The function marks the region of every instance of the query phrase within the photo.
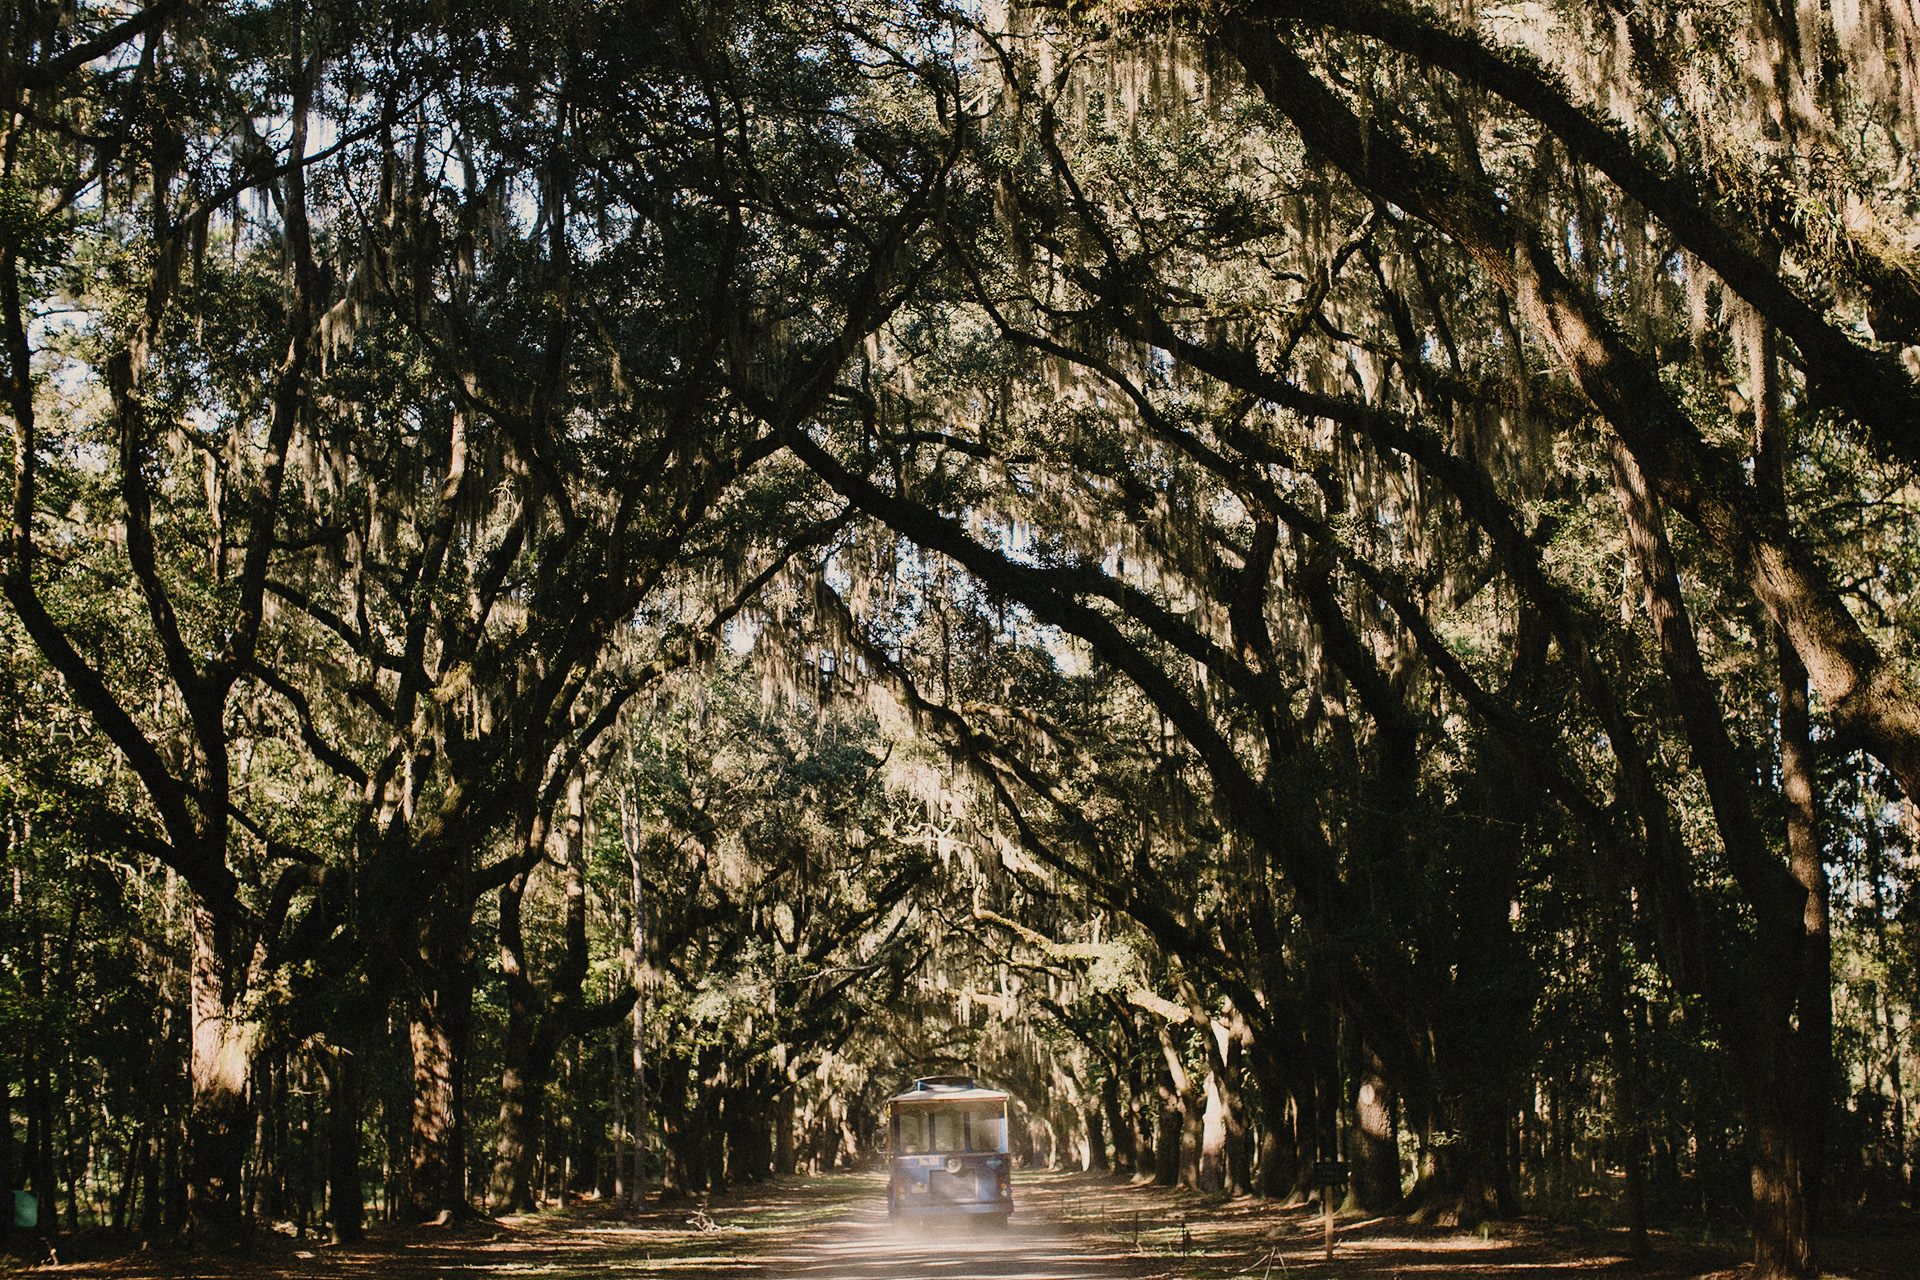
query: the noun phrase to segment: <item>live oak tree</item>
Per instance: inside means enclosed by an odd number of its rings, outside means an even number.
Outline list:
[[[1858,299],[1884,245],[1785,245],[1729,207],[1704,211],[1693,182],[1641,154],[1534,60],[1416,14],[1249,5],[1198,15],[1196,36],[1231,57],[1284,123],[1278,145],[1182,188],[1186,170],[1142,160],[1110,186],[1073,153],[1082,136],[1111,149],[1159,127],[1144,149],[1163,158],[1210,124],[1233,78],[1125,11],[1142,38],[1103,61],[1065,33],[1033,25],[998,42],[1014,157],[1001,180],[1006,247],[955,244],[970,293],[997,337],[1055,363],[1105,446],[1138,430],[1148,473],[1045,452],[1005,429],[1010,412],[1053,398],[1017,384],[996,401],[975,386],[857,401],[866,440],[892,438],[936,467],[1006,468],[1013,490],[872,483],[873,449],[850,468],[804,437],[794,448],[851,501],[1082,639],[1143,687],[1192,744],[1220,792],[1216,809],[1254,838],[1280,842],[1292,890],[1351,915],[1323,841],[1247,762],[1157,646],[1200,666],[1260,718],[1271,759],[1291,761],[1292,702],[1260,602],[1280,574],[1320,653],[1371,718],[1382,794],[1359,811],[1392,816],[1366,844],[1401,840],[1420,726],[1404,699],[1422,664],[1483,724],[1477,769],[1507,831],[1570,819],[1619,857],[1653,908],[1673,980],[1702,996],[1742,1053],[1763,1271],[1803,1271],[1826,1093],[1826,882],[1814,829],[1804,680],[1823,697],[1834,732],[1903,774],[1913,696],[1901,665],[1862,630],[1788,508],[1782,458],[1790,453],[1773,333],[1792,333],[1809,370],[1801,414],[1825,400],[1898,468],[1906,372],[1797,295],[1784,262],[1837,270]],[[1598,651],[1633,646],[1590,621],[1538,559],[1555,526],[1526,507],[1617,490],[1646,588],[1660,664],[1711,812],[1719,857],[1695,866]],[[1725,575],[1774,623],[1778,741],[1736,742],[1693,635],[1660,505],[1701,529],[1706,574]],[[1441,642],[1436,611],[1472,601],[1493,573],[1510,575],[1518,606],[1506,689],[1492,689]],[[1571,688],[1610,744],[1618,779],[1593,787],[1534,730]],[[949,518],[982,501],[1040,532],[1040,564],[1008,554]],[[1467,934],[1497,940],[1521,864],[1515,853],[1480,868],[1462,900],[1491,914]],[[1470,1197],[1500,1207],[1499,1137],[1461,1114]],[[1784,855],[1770,850],[1744,759],[1775,757],[1787,821]],[[1694,349],[1723,381],[1728,407],[1688,403],[1657,369]],[[1708,269],[1725,281],[1726,330],[1681,338],[1684,293],[1709,294]],[[1494,557],[1421,532],[1429,493],[1474,526]],[[1414,665],[1386,669],[1348,634],[1370,607]],[[1220,499],[1177,496],[1168,457],[1233,494],[1219,533],[1201,533]],[[1539,456],[1599,420],[1607,432],[1582,472]],[[1093,474],[1133,510],[1096,525],[1084,482]],[[1466,307],[1498,315],[1493,363],[1469,340]],[[1725,875],[1758,933],[1746,943],[1716,903]],[[1753,480],[1724,442],[1740,413],[1752,418]],[[1485,973],[1513,995],[1516,952],[1494,940]],[[1604,309],[1609,298],[1636,299],[1641,335],[1622,333]],[[1131,578],[1101,562],[1129,541],[1145,566]],[[1364,592],[1342,609],[1325,576],[1337,566]],[[1308,36],[1315,21],[1387,46],[1362,56],[1351,38]],[[1883,281],[1875,305],[1892,334],[1902,303]],[[1869,156],[1856,156],[1862,195],[1881,199]],[[1357,504],[1389,541],[1342,526]],[[1362,1018],[1380,997],[1360,982],[1346,994]],[[1278,526],[1307,554],[1282,570]],[[1404,532],[1413,566],[1379,561]],[[1626,201],[1597,190],[1587,164],[1621,185]],[[1412,502],[1390,517],[1394,471]],[[1481,94],[1469,109],[1442,71]],[[935,412],[960,429],[917,430]],[[1691,280],[1669,266],[1684,251]]]
[[[877,1099],[917,1066],[997,1072],[1022,1094],[1022,1145],[1226,1192],[1306,1193],[1314,1159],[1351,1158],[1358,1203],[1468,1219],[1577,1195],[1576,1148],[1621,1173],[1630,1226],[1731,1203],[1716,1145],[1744,1137],[1760,1273],[1805,1274],[1816,1209],[1907,1177],[1911,852],[1915,754],[1911,193],[1915,43],[1891,8],[1546,3],[1477,11],[1251,1],[1181,6],[500,5],[454,29],[425,6],[14,6],[0,69],[0,284],[12,453],[4,812],[17,888],[0,914],[27,1022],[98,1052],[104,1090],[140,1055],[46,1013],[87,947],[134,992],[192,989],[194,1011],[150,1030],[161,1068],[192,1027],[186,1100],[147,1090],[140,1153],[105,1120],[68,1123],[69,1168],[56,1168],[51,1094],[95,1087],[50,1048],[0,1048],[32,1159],[0,1149],[40,1192],[189,1186],[199,1233],[227,1237],[284,1202],[304,1230],[324,1151],[336,1235],[358,1231],[364,1142],[396,1173],[390,1212],[412,1220],[468,1211],[474,1162],[492,1165],[495,1207],[526,1207],[556,1167],[605,1190],[615,1168],[584,1084],[641,1099],[675,1191],[834,1160],[870,1138]],[[297,1079],[327,1078],[329,1123],[296,1116]],[[149,958],[90,941],[134,914]],[[637,1046],[603,1025],[637,999]],[[1835,1125],[1839,1066],[1860,1095]]]
[[[655,65],[602,56],[562,15],[514,13],[468,39],[420,25],[417,13],[309,14],[290,26],[265,10],[165,37],[172,7],[159,6],[87,43],[52,11],[20,26],[15,118],[13,235],[7,262],[15,462],[8,590],[22,624],[144,786],[142,805],[81,804],[91,831],[176,866],[192,886],[198,915],[191,1184],[209,1235],[236,1233],[247,1070],[261,1031],[248,994],[289,961],[285,1030],[300,1040],[331,1029],[332,1078],[344,1087],[364,1031],[399,988],[414,1010],[417,1079],[413,1204],[426,1211],[460,1202],[456,1050],[466,993],[464,922],[488,882],[511,880],[516,856],[480,865],[473,852],[570,766],[653,671],[685,661],[691,637],[619,676],[600,678],[607,641],[678,566],[683,542],[719,493],[769,448],[754,419],[728,408],[715,369],[751,374],[755,392],[804,414],[823,376],[880,314],[940,171],[874,183],[845,225],[869,228],[872,252],[840,253],[833,267],[851,305],[808,310],[826,326],[811,335],[770,320],[765,266],[784,204],[831,207],[832,170],[791,170],[812,192],[768,181],[757,135],[735,133],[742,189],[709,152],[749,89],[713,79],[733,27],[664,46]],[[106,280],[127,279],[124,310],[75,339],[73,369],[102,368],[119,487],[109,508],[180,718],[153,726],[48,609],[37,539],[45,434],[36,413],[34,287],[47,283],[63,207],[96,203],[131,250],[100,265]],[[344,821],[315,849],[233,795],[231,758],[243,735],[251,752],[290,752]],[[462,80],[494,38],[520,40],[533,59],[500,80]],[[771,82],[784,110],[834,85],[821,67],[811,80]],[[178,572],[175,547],[208,544],[206,578]],[[463,181],[442,182],[441,128],[464,159]],[[231,240],[227,267],[204,250],[217,219]],[[55,90],[70,95],[79,126],[56,129]],[[271,196],[268,220],[244,220],[254,191]],[[90,93],[131,123],[96,123]],[[262,137],[252,121],[277,114],[289,128]],[[264,38],[285,29],[304,34],[291,52]],[[264,306],[282,320],[233,334]],[[204,80],[202,55],[231,60]],[[344,676],[338,700],[310,695]],[[318,112],[327,144],[308,146]]]

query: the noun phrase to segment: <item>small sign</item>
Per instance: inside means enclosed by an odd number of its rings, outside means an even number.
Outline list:
[[[13,1191],[12,1196],[12,1225],[15,1230],[36,1230],[38,1226],[38,1207],[36,1194],[24,1191]]]
[[[1322,1186],[1344,1184],[1349,1179],[1349,1166],[1343,1161],[1318,1161],[1315,1165],[1315,1183]]]

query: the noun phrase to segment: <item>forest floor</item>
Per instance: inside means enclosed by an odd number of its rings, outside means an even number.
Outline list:
[[[1016,1183],[1019,1210],[1005,1232],[980,1231],[958,1223],[902,1233],[888,1224],[879,1174],[787,1179],[635,1216],[591,1200],[565,1210],[443,1227],[375,1228],[363,1247],[332,1248],[279,1233],[267,1235],[245,1254],[225,1257],[148,1250],[116,1254],[101,1241],[85,1241],[10,1274],[33,1278],[84,1277],[106,1280],[494,1280],[576,1280],[613,1275],[658,1280],[1423,1280],[1427,1277],[1477,1276],[1492,1280],[1565,1280],[1574,1274],[1622,1280],[1738,1280],[1747,1248],[1738,1240],[1704,1244],[1655,1233],[1650,1260],[1626,1257],[1624,1232],[1558,1226],[1528,1218],[1472,1232],[1412,1225],[1402,1218],[1339,1217],[1334,1261],[1325,1262],[1322,1219],[1307,1208],[1282,1208],[1258,1200],[1208,1201],[1189,1193],[1120,1183],[1090,1175],[1034,1173]],[[1909,1223],[1820,1241],[1826,1274],[1851,1280],[1913,1280],[1920,1236]]]

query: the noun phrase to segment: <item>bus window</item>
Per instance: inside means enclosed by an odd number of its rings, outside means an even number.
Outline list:
[[[930,1115],[930,1151],[943,1152],[961,1151],[965,1149],[962,1129],[964,1112],[956,1108],[944,1107],[932,1111]]]
[[[972,1108],[969,1118],[969,1149],[976,1151],[986,1151],[997,1152],[1005,1149],[1005,1130],[1004,1109],[998,1106]]]
[[[928,1151],[925,1112],[916,1108],[901,1108],[897,1113],[896,1150],[902,1154],[919,1154]]]

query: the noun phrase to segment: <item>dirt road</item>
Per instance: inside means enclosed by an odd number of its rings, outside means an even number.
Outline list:
[[[760,1280],[1138,1280],[1165,1273],[1159,1262],[1130,1252],[1116,1240],[1078,1231],[1029,1197],[1004,1230],[965,1220],[896,1226],[889,1221],[879,1183],[873,1196],[853,1202],[845,1212],[796,1240],[791,1247],[759,1256]]]
[[[883,1179],[877,1174],[782,1180],[697,1204],[652,1206],[638,1218],[613,1204],[577,1203],[567,1211],[442,1227],[380,1228],[364,1246],[339,1250],[291,1237],[291,1225],[262,1231],[252,1250],[232,1256],[193,1255],[159,1249],[128,1252],[126,1243],[105,1239],[60,1242],[64,1256],[27,1258],[24,1277],[97,1277],[110,1280],[681,1280],[1424,1280],[1428,1277],[1480,1277],[1484,1280],[1569,1280],[1570,1273],[1636,1280],[1734,1280],[1749,1248],[1736,1238],[1706,1242],[1659,1235],[1649,1261],[1625,1258],[1620,1232],[1523,1220],[1472,1233],[1415,1225],[1398,1218],[1342,1218],[1335,1261],[1325,1263],[1320,1219],[1308,1209],[1255,1200],[1207,1201],[1187,1192],[1129,1185],[1087,1175],[1033,1173],[1016,1183],[1018,1211],[1006,1232],[981,1231],[959,1223],[918,1230],[895,1230],[885,1215]],[[1859,1280],[1905,1280],[1920,1252],[1920,1232],[1904,1223],[1837,1233],[1822,1242],[1827,1274]]]

